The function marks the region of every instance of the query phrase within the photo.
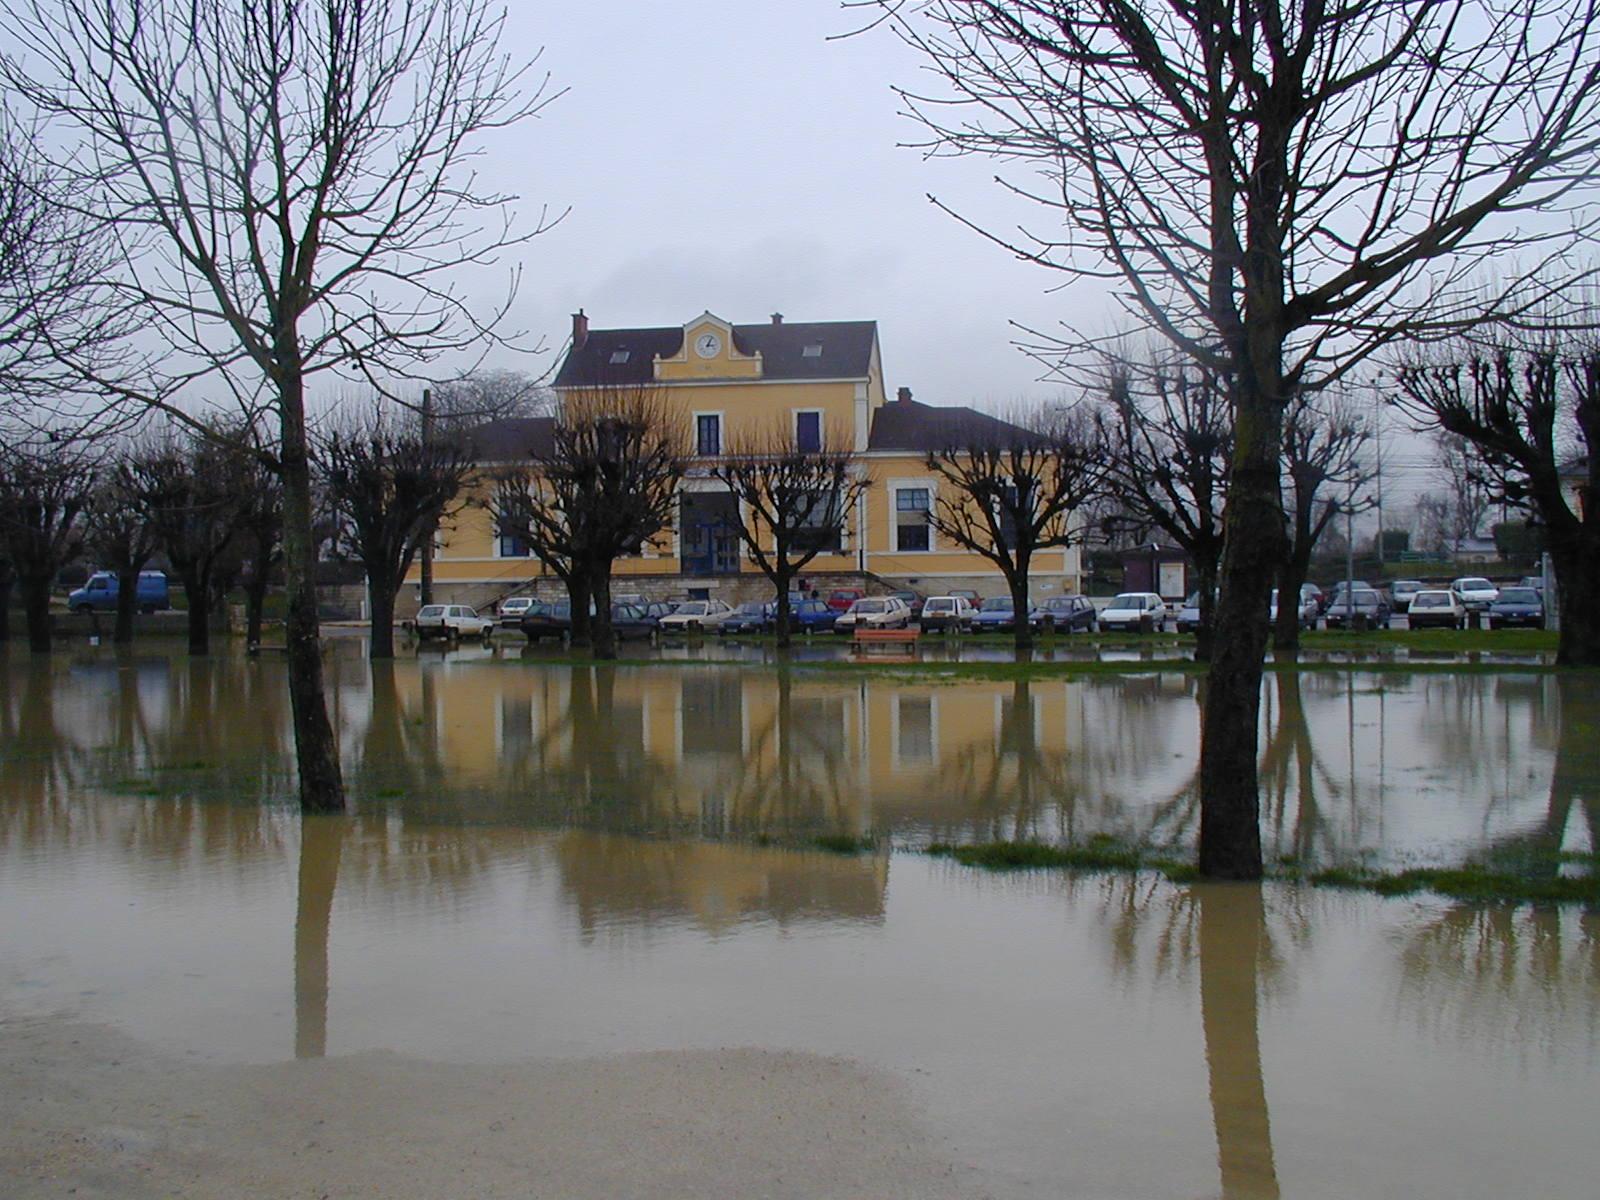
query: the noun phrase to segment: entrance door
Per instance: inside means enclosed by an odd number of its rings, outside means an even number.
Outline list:
[[[736,498],[726,493],[691,493],[683,494],[680,515],[680,557],[682,574],[698,576],[736,574],[740,570]]]

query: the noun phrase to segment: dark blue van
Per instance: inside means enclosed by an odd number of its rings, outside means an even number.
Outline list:
[[[116,610],[119,590],[117,576],[110,572],[97,572],[88,579],[83,587],[72,591],[68,598],[68,608],[75,613],[97,611],[111,612]],[[167,576],[159,571],[141,572],[138,580],[136,605],[140,611],[148,613],[170,608],[169,586]]]

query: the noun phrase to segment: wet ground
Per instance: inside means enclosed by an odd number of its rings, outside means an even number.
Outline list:
[[[1600,915],[1577,910],[1487,909],[1287,887],[1174,886],[1149,875],[987,875],[915,852],[929,840],[1110,835],[1183,847],[1193,839],[1198,678],[1179,672],[1010,681],[911,679],[698,662],[594,670],[474,649],[368,668],[356,642],[334,646],[328,666],[356,815],[302,821],[292,807],[281,662],[106,651],[0,660],[0,1004],[0,1039],[65,1021],[102,1061],[138,1046],[173,1063],[243,1070],[396,1054],[430,1063],[466,1091],[487,1085],[470,1071],[647,1052],[709,1055],[735,1046],[802,1057],[758,1070],[752,1096],[838,1058],[893,1082],[874,1104],[908,1100],[923,1156],[949,1163],[964,1195],[1105,1197],[1592,1196],[1600,1154],[1590,1133],[1600,1090]],[[1413,674],[1393,670],[1270,674],[1262,722],[1268,853],[1312,863],[1447,863],[1508,846],[1584,852],[1600,847],[1600,683],[1571,673]],[[874,834],[879,852],[844,857],[804,848],[819,833]]]

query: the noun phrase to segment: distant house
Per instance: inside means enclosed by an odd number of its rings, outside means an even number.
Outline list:
[[[571,345],[553,383],[561,404],[611,388],[651,388],[678,415],[692,456],[673,530],[614,566],[616,585],[665,597],[712,596],[731,600],[765,595],[770,589],[739,541],[735,495],[709,474],[709,465],[746,437],[780,432],[804,450],[838,439],[859,455],[871,483],[839,537],[805,568],[806,576],[821,587],[849,583],[911,588],[925,594],[960,587],[995,596],[1006,592],[1004,577],[987,559],[940,538],[928,517],[938,501],[941,481],[926,463],[929,451],[971,440],[1003,440],[1023,430],[970,407],[921,404],[902,386],[893,400],[886,391],[876,322],[786,322],[776,313],[769,322],[734,325],[706,311],[678,327],[593,329],[582,312],[573,317]],[[526,546],[500,533],[486,494],[443,535],[434,562],[435,598],[482,604],[544,574]],[[474,432],[475,459],[486,466],[528,459],[551,445],[553,418],[494,421]],[[1073,547],[1039,552],[1031,573],[1040,594],[1079,589],[1081,552]]]
[[[1193,568],[1187,552],[1177,547],[1154,543],[1125,548],[1119,554],[1123,569],[1123,590],[1131,592],[1154,592],[1169,600],[1184,600],[1193,589],[1191,579]]]
[[[1449,544],[1448,548],[1451,558],[1458,563],[1487,563],[1499,560],[1500,552],[1493,538],[1473,535],[1457,539]]]

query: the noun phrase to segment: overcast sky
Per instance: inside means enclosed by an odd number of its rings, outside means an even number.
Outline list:
[[[484,166],[495,183],[521,193],[523,213],[571,208],[561,225],[527,245],[516,321],[558,350],[580,305],[596,327],[681,324],[707,309],[734,323],[764,321],[776,310],[791,320],[877,320],[888,389],[906,385],[927,402],[995,405],[1058,394],[1059,388],[1038,382],[1043,368],[1014,349],[1012,321],[1049,327],[1095,303],[1093,295],[1048,294],[1061,278],[1015,260],[930,205],[928,191],[984,219],[1015,224],[1031,215],[992,184],[995,163],[933,160],[899,144],[916,139],[919,128],[900,115],[889,84],[913,82],[919,65],[886,31],[830,42],[861,22],[833,0],[708,0],[698,5],[592,2],[513,6],[506,45],[515,54],[544,48],[539,64],[566,93],[533,122],[501,137]]]

